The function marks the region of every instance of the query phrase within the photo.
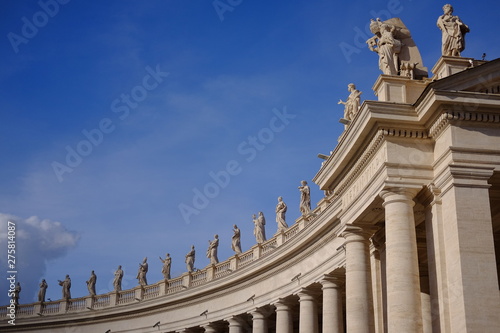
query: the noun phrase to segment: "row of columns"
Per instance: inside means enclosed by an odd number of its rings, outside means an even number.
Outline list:
[[[342,302],[342,294],[341,290],[342,286],[341,278],[332,276],[326,275],[321,282],[323,295],[322,333],[344,333]],[[306,288],[297,293],[299,300],[299,332],[304,333],[319,333],[318,292]],[[280,299],[270,305],[275,307],[276,319],[276,333],[293,333],[293,303],[285,299]],[[252,333],[268,333],[268,318],[270,315],[268,308],[257,308],[248,313],[252,316]],[[229,325],[229,333],[241,333],[248,332],[246,322],[236,315],[225,320]],[[216,328],[213,324],[201,325],[205,333],[214,333],[218,332]],[[190,332],[188,328],[178,332],[186,333]]]
[[[423,332],[421,299],[415,221],[413,210],[414,203],[413,198],[419,189],[398,188],[381,192],[385,213],[385,289],[387,327],[386,331],[390,333],[409,332]],[[348,226],[342,235],[346,238],[346,317],[347,333],[375,333],[375,321],[373,305],[372,279],[370,257],[370,243],[371,231],[360,227]]]

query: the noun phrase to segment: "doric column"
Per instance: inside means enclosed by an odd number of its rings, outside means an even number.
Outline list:
[[[387,325],[388,333],[413,332],[417,333],[422,331],[421,301],[415,223],[413,209],[414,203],[413,198],[418,190],[399,188],[384,191],[380,194],[384,201],[383,205],[385,209],[386,251],[387,308]]]
[[[341,288],[343,284],[339,277],[330,276],[326,275],[320,282],[322,284],[323,298],[323,316],[322,333],[344,333],[343,316],[343,309]]]
[[[260,309],[256,309],[250,312],[252,316],[252,333],[268,333],[267,319],[267,315]]]
[[[369,240],[370,234],[366,232],[361,228],[353,226],[347,226],[342,235],[346,240],[345,244],[346,258],[346,320],[347,332],[352,333],[374,333],[373,303],[369,251]]]
[[[244,326],[243,321],[239,318],[235,316],[232,317],[225,320],[229,323],[229,333],[244,333]]]
[[[272,304],[276,307],[276,333],[293,333],[293,321],[291,309],[291,304],[286,301],[281,299],[276,302]]]
[[[300,308],[299,323],[299,333],[318,333],[318,316],[317,303],[314,294],[308,290],[304,289],[298,293],[299,299]]]

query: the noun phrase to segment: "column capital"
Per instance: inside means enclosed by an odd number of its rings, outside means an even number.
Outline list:
[[[382,205],[385,207],[388,203],[401,202],[409,202],[412,206],[416,203],[413,200],[416,195],[421,189],[421,187],[417,188],[411,187],[391,187],[383,190],[378,194],[384,201]]]
[[[371,235],[371,231],[367,229],[359,226],[350,225],[346,225],[345,229],[341,233],[340,235],[346,239],[346,244],[350,242],[356,241],[367,242]]]
[[[225,319],[223,320],[229,323],[229,327],[243,327],[244,323],[243,319],[237,316],[233,316]]]
[[[291,309],[292,303],[291,301],[281,298],[276,301],[275,301],[270,304],[276,308],[276,311],[288,311]]]
[[[316,301],[319,294],[318,292],[306,288],[302,288],[301,290],[296,293],[296,294],[299,298],[299,302],[306,301]]]
[[[322,290],[328,289],[332,288],[337,289],[341,288],[345,282],[345,278],[339,276],[326,274],[323,277],[319,282],[322,284]]]
[[[248,312],[252,317],[254,319],[266,319],[270,314],[268,310],[263,308],[254,308]]]

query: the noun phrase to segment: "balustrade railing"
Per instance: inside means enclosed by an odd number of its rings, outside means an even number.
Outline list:
[[[44,303],[36,303],[23,305],[19,305],[16,310],[16,315],[26,316],[59,314],[68,311],[83,311],[87,309],[97,309],[130,303],[144,299],[150,299],[159,297],[165,295],[173,294],[191,287],[202,285],[216,279],[226,276],[239,269],[248,265],[262,257],[272,254],[279,246],[297,236],[302,229],[306,228],[314,222],[314,218],[304,220],[302,226],[296,223],[283,232],[263,243],[258,245],[243,253],[236,255],[228,260],[207,268],[190,273],[186,273],[179,277],[147,286],[130,289],[110,294],[97,295],[90,299],[89,296],[77,299],[53,301]],[[0,317],[5,317],[9,310],[6,305],[0,308]],[[277,237],[281,237],[279,242]],[[164,288],[162,283],[165,283]]]

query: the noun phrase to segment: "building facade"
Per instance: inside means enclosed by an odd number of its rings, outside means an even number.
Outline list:
[[[434,78],[381,74],[373,87],[378,97],[378,101],[365,101],[350,116],[334,150],[324,160],[313,180],[325,194],[313,210],[270,239],[224,261],[175,278],[127,290],[75,299],[20,305],[15,310],[16,326],[7,324],[12,309],[1,307],[1,332],[131,332],[318,333],[381,333],[422,332],[445,333],[470,332],[495,333],[500,327],[500,59],[487,62],[466,58],[442,56],[432,70]]]

